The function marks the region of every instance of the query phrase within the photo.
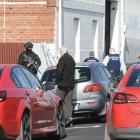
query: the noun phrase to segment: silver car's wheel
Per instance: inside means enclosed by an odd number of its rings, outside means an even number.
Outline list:
[[[32,138],[31,133],[31,129],[30,122],[30,118],[28,114],[25,114],[23,117],[22,121],[21,122],[20,131],[19,136],[15,139],[18,140],[31,140],[31,136]]]

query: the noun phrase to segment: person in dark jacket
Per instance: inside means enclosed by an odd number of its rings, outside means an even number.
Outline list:
[[[21,53],[18,59],[18,64],[19,64],[27,68],[35,75],[37,74],[38,69],[41,64],[41,62],[39,56],[32,51],[33,47],[33,44],[30,42],[26,42],[24,45],[24,46],[26,50],[25,51]]]
[[[119,73],[122,72],[123,72],[124,75],[126,71],[126,67],[124,63],[120,57],[120,55],[116,53],[114,48],[110,48],[109,51],[109,55],[108,55],[104,58],[103,63],[107,66],[109,70],[117,75],[121,74]]]
[[[65,117],[65,124],[68,125],[72,122],[72,112],[73,108],[72,103],[72,97],[74,86],[74,80],[75,66],[75,62],[71,55],[69,55],[67,49],[62,47],[59,50],[61,56],[58,62],[56,69],[56,81],[57,87],[56,94],[61,97],[61,98],[63,102],[63,109]]]
[[[89,57],[84,60],[84,62],[99,62],[99,60],[94,57],[94,51],[90,51],[89,53]]]

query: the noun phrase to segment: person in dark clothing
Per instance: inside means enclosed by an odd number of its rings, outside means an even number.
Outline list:
[[[72,122],[72,112],[73,108],[72,103],[72,97],[74,86],[74,80],[75,66],[75,62],[71,55],[69,55],[67,49],[63,48],[60,48],[59,50],[61,57],[58,62],[56,69],[56,81],[57,87],[56,94],[61,97],[61,98],[63,102],[63,109],[65,117],[65,124],[68,125]]]
[[[123,75],[126,71],[126,68],[124,63],[121,59],[119,54],[116,53],[114,48],[110,48],[109,51],[109,55],[108,55],[104,58],[103,62],[107,67],[110,71],[117,75],[121,74],[119,73],[122,72],[123,72]]]
[[[25,51],[21,53],[18,59],[18,64],[19,64],[27,68],[35,75],[37,74],[38,69],[41,64],[41,62],[39,56],[32,51],[33,47],[33,44],[30,42],[26,42],[24,45],[24,46],[26,50]]]
[[[99,60],[94,57],[94,51],[90,51],[89,53],[89,57],[84,60],[84,62],[99,62]]]

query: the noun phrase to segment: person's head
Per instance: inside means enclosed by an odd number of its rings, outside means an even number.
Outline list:
[[[90,57],[94,57],[94,51],[90,51],[89,54]]]
[[[68,53],[68,50],[66,48],[62,47],[60,47],[59,50],[60,56],[62,56],[66,53]]]
[[[33,44],[30,42],[26,42],[24,45],[24,47],[26,50],[27,51],[32,51],[33,48]]]
[[[116,52],[115,53],[115,48],[110,48],[109,50],[109,54],[115,54]]]

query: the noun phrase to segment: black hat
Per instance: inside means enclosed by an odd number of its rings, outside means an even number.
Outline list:
[[[32,49],[33,48],[33,44],[30,42],[26,42],[24,45],[25,48],[28,49]]]

